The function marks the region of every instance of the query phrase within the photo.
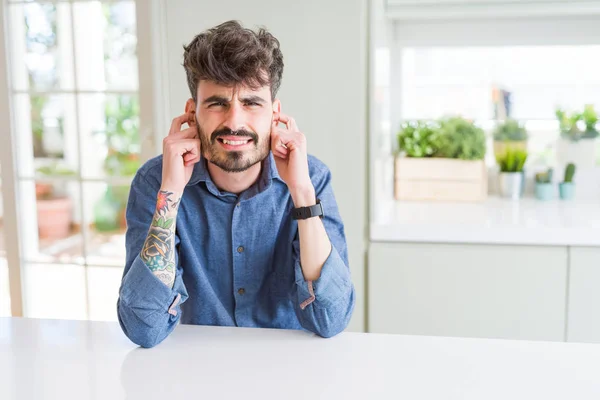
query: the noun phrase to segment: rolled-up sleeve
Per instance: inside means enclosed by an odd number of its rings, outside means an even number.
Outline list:
[[[153,182],[138,172],[132,183],[126,213],[127,224],[126,241],[126,263],[120,288],[117,305],[118,319],[122,329],[128,338],[135,343],[143,347],[152,347],[163,341],[173,330],[179,321],[181,313],[180,305],[187,300],[188,295],[182,279],[182,270],[178,261],[177,251],[175,251],[177,268],[175,282],[172,289],[168,287],[155,276],[145,264],[139,255],[148,233],[156,205],[156,197],[160,186],[160,182]],[[180,243],[176,235],[176,249]]]
[[[331,252],[322,267],[320,277],[314,281],[305,280],[300,262],[299,236],[292,242],[295,261],[295,298],[294,305],[297,316],[302,326],[306,329],[322,337],[331,337],[341,332],[347,327],[353,312],[355,304],[355,290],[352,281],[348,262],[347,247],[343,223],[340,216],[331,184],[331,174],[326,168],[313,183],[318,197],[323,205],[324,213],[322,220],[332,246]]]

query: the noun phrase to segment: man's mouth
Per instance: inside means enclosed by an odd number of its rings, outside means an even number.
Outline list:
[[[230,145],[242,145],[247,143],[247,142],[251,140],[251,139],[244,140],[240,140],[232,141],[233,140],[220,139],[222,143]]]
[[[221,137],[216,139],[225,149],[229,150],[240,149],[245,147],[252,143],[254,139],[247,137],[243,137],[229,138]]]

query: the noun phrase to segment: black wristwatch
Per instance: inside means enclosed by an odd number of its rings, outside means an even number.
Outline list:
[[[294,208],[292,211],[292,218],[295,220],[306,219],[318,216],[322,218],[324,214],[322,205],[319,199],[317,199],[316,204],[308,207],[304,207]]]

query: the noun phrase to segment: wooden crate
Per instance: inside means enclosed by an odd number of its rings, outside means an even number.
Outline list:
[[[397,157],[395,161],[395,199],[400,200],[456,201],[469,202],[484,201],[487,197],[488,187],[487,169],[483,160],[471,161],[442,158],[417,158]]]

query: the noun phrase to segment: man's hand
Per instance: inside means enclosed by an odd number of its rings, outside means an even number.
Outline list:
[[[310,179],[307,156],[307,147],[305,135],[300,132],[294,119],[284,114],[280,113],[278,117],[273,120],[271,132],[271,148],[275,158],[276,164],[279,174],[289,188],[295,207],[309,206],[314,205],[316,200],[314,188]],[[285,128],[278,126],[279,122],[286,124]]]
[[[162,180],[161,189],[167,191],[182,194],[191,177],[194,164],[198,162],[201,156],[200,141],[197,135],[197,130],[193,118],[193,114],[187,113],[173,119],[169,135],[163,139],[163,159]],[[188,128],[181,130],[183,123],[188,123]]]
[[[286,183],[290,191],[295,207],[305,207],[314,205],[316,201],[315,189],[310,179],[308,164],[306,140],[304,135],[300,132],[293,118],[280,114],[273,122],[271,134],[271,148],[274,155],[279,174]],[[298,226],[300,246],[300,262],[305,281],[316,281],[320,276],[322,267],[331,252],[332,246],[324,226],[320,218],[311,218],[298,221]],[[286,128],[278,128],[278,122],[286,123]],[[314,301],[314,297],[310,301]]]

